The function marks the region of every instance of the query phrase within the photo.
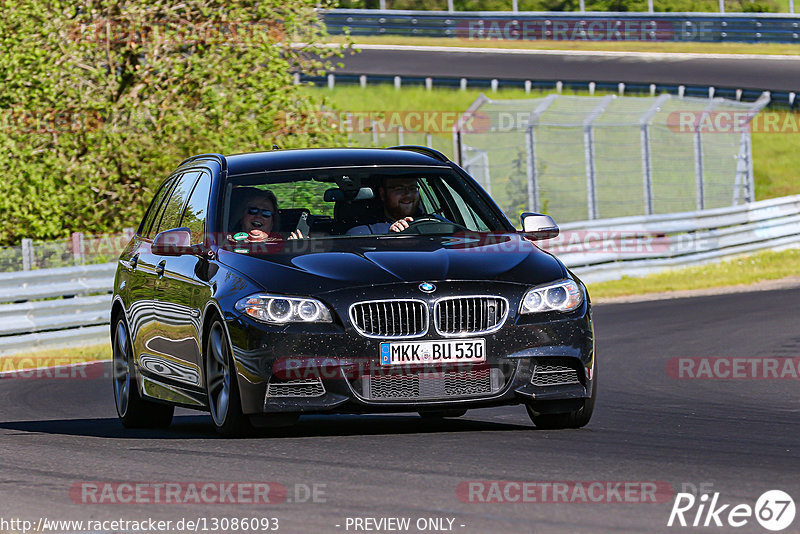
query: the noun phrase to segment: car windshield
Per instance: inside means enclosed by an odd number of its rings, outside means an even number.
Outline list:
[[[370,236],[395,237],[414,234],[450,235],[461,232],[503,232],[507,225],[491,207],[485,193],[468,183],[452,171],[435,168],[388,168],[372,167],[367,170],[359,168],[320,169],[281,173],[271,172],[229,177],[225,193],[223,224],[229,234],[243,240],[245,233],[255,228],[272,234],[286,236],[298,231],[308,238],[346,238]],[[400,233],[390,227],[400,218],[409,223]]]

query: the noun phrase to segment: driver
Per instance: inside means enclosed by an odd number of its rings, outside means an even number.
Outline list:
[[[346,232],[347,235],[378,234],[385,234],[389,232],[401,232],[409,227],[409,223],[414,222],[414,215],[421,215],[420,208],[420,196],[419,185],[415,178],[383,178],[379,190],[379,194],[384,208],[383,219],[373,223],[353,227]]]

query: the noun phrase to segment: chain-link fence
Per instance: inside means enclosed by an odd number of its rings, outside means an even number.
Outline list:
[[[517,222],[523,211],[545,212],[553,216],[558,222],[699,210],[734,205],[753,200],[753,176],[749,124],[752,119],[770,100],[766,92],[756,103],[745,103],[719,98],[705,99],[664,95],[649,98],[608,95],[600,97],[550,95],[540,98],[517,100],[492,100],[482,95],[457,122],[454,143],[460,164],[486,188],[512,221]]]

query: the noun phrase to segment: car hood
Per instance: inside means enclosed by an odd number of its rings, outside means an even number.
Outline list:
[[[518,234],[470,234],[450,236],[405,236],[299,240],[220,250],[219,261],[241,273],[267,290],[284,294],[316,294],[351,287],[410,282],[457,280],[491,280],[536,285],[564,278],[567,272],[558,260]]]

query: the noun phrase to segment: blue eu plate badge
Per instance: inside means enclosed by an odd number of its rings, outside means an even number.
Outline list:
[[[380,343],[380,361],[381,365],[390,365],[390,343]]]

